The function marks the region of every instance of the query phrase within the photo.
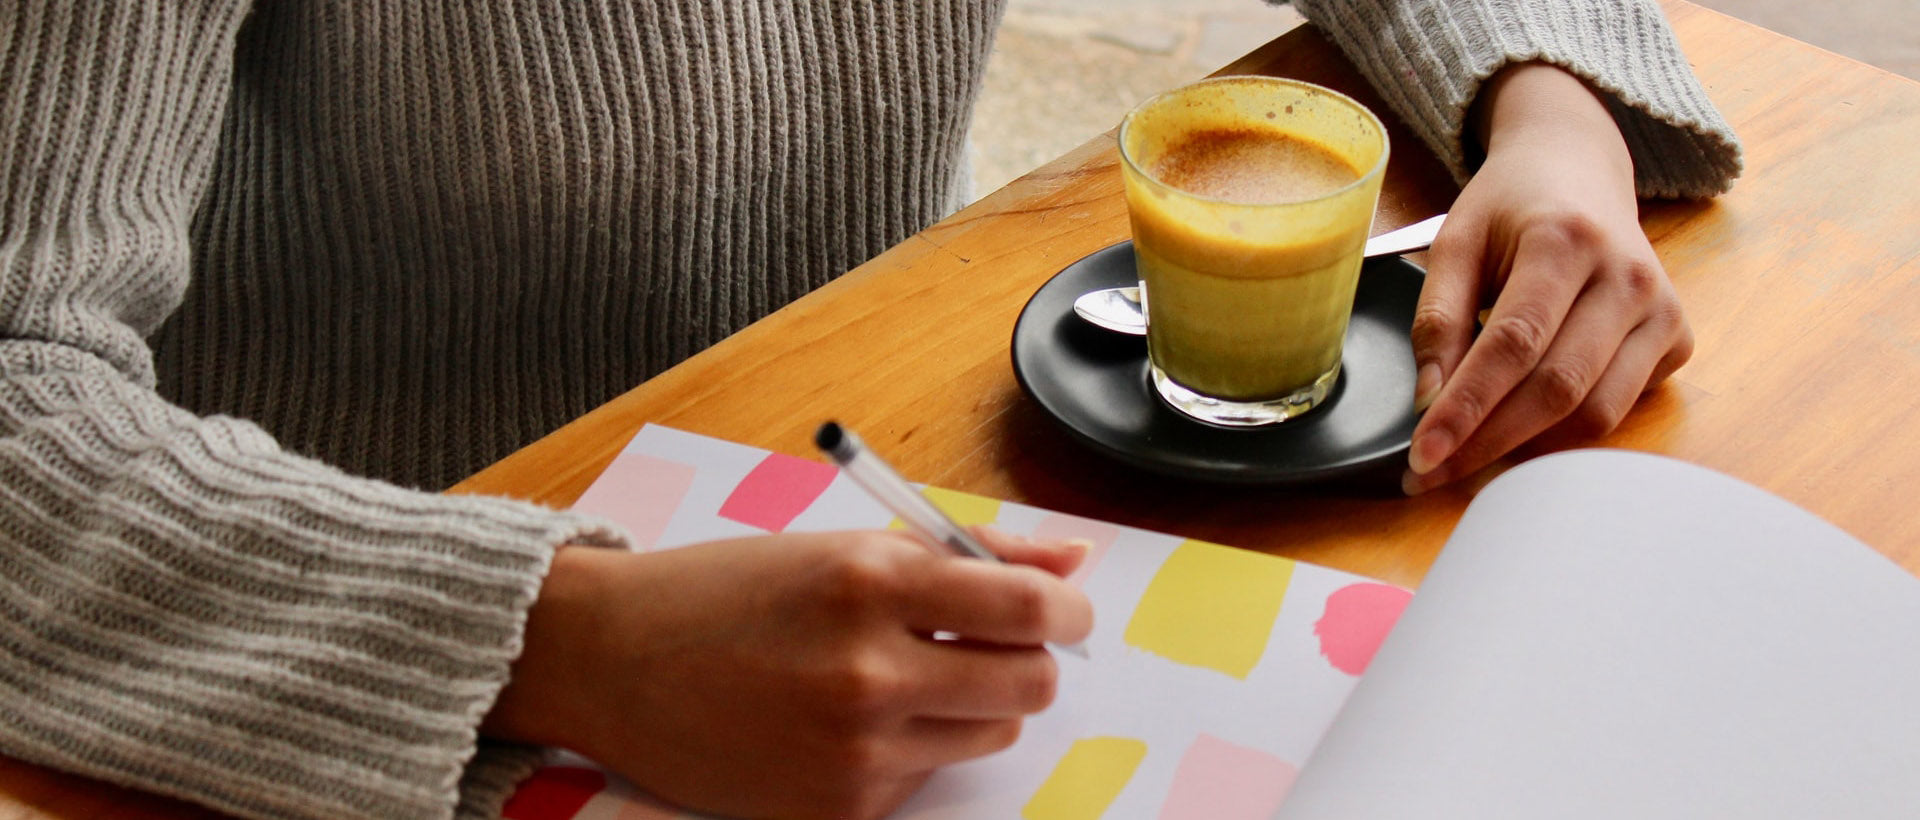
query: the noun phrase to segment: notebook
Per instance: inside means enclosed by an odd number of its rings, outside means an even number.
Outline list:
[[[1900,652],[1920,637],[1920,581],[1835,528],[1740,482],[1669,459],[1605,450],[1538,458],[1493,481],[1472,504],[1418,594],[1307,563],[930,487],[923,494],[963,524],[988,524],[1010,533],[1090,539],[1096,547],[1072,578],[1095,602],[1096,624],[1086,660],[1062,654],[1056,705],[1030,720],[1013,749],[939,771],[894,817],[1089,820],[1096,818],[1647,817],[1920,817],[1920,712],[1898,695],[1920,692],[1920,652]],[[575,506],[623,524],[643,551],[762,533],[900,526],[893,516],[830,465],[652,425],[642,429]],[[562,752],[522,785],[505,812],[518,820],[698,818],[652,799],[591,762]]]

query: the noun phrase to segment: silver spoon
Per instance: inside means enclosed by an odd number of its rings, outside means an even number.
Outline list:
[[[1145,335],[1145,320],[1140,305],[1139,287],[1116,287],[1088,292],[1077,298],[1073,305],[1075,313],[1091,324],[1116,332],[1133,335]],[[1400,254],[1420,250],[1430,246],[1446,217],[1442,214],[1368,239],[1363,254],[1367,258]]]

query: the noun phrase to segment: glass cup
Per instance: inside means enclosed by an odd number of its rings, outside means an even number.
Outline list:
[[[1272,77],[1222,77],[1199,82],[1149,99],[1126,116],[1118,134],[1145,314],[1152,384],[1162,399],[1192,418],[1229,427],[1274,424],[1307,412],[1327,398],[1338,376],[1345,334],[1388,155],[1388,140],[1379,118],[1346,95],[1313,84]]]

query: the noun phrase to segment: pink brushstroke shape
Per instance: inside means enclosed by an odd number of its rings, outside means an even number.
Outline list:
[[[607,786],[606,776],[598,770],[574,766],[547,766],[537,770],[521,784],[502,809],[503,820],[571,820],[598,793]]]
[[[631,536],[635,551],[647,551],[655,545],[693,483],[696,468],[690,465],[637,453],[623,453],[614,460],[573,506],[574,510],[609,519],[623,526]]]
[[[1038,540],[1084,539],[1092,542],[1093,546],[1078,568],[1067,577],[1068,581],[1077,586],[1082,585],[1122,532],[1117,525],[1066,514],[1052,513],[1040,521],[1031,536]]]
[[[1337,590],[1328,597],[1323,615],[1315,625],[1315,633],[1320,641],[1322,653],[1336,669],[1358,677],[1363,673],[1412,597],[1412,592],[1401,588],[1377,583],[1356,583]]]
[[[839,473],[831,464],[770,452],[735,488],[722,505],[718,514],[722,517],[773,532],[781,532],[823,493]]]
[[[1240,746],[1203,733],[1199,735],[1183,756],[1175,774],[1173,784],[1158,816],[1160,820],[1265,820],[1277,811],[1298,774],[1296,766],[1266,751]]]

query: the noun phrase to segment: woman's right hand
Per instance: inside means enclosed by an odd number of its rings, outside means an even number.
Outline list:
[[[1080,642],[1092,628],[1092,606],[1081,592],[1061,579],[1084,557],[1084,548],[986,534],[987,544],[1011,562],[1008,566],[938,554],[905,533],[878,531],[755,537],[647,554],[563,547],[528,617],[525,650],[483,728],[489,735],[573,749],[623,774],[652,794],[687,807],[737,816],[876,817],[900,804],[938,767],[1002,750],[1016,740],[1024,717],[1047,707],[1054,696],[1057,668],[1043,644]],[[933,640],[934,632],[960,634],[961,640]]]

